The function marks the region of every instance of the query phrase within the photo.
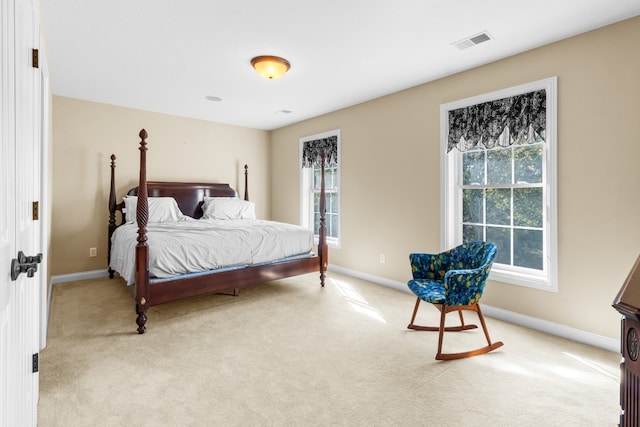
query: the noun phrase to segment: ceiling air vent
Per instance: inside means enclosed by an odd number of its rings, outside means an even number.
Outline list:
[[[492,39],[488,32],[485,31],[480,33],[476,34],[453,43],[452,44],[457,47],[461,50],[474,46]]]

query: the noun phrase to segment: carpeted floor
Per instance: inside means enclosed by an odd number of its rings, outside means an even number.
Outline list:
[[[606,351],[487,318],[491,338],[506,345],[487,355],[447,362],[434,361],[438,333],[406,330],[415,300],[412,295],[330,272],[325,289],[319,287],[316,273],[241,290],[239,297],[216,295],[150,308],[147,334],[135,334],[135,316],[132,298],[120,280],[99,279],[56,285],[53,292],[47,348],[41,352],[39,426],[504,426],[615,426],[619,419],[619,354]],[[485,343],[481,330],[445,334],[445,351],[459,351]],[[425,303],[420,312],[421,322],[437,324],[439,313]],[[470,323],[478,319],[469,312]]]

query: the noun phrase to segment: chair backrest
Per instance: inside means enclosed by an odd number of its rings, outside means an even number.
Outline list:
[[[458,269],[475,269],[492,262],[497,251],[497,247],[491,242],[476,241],[466,243],[440,253],[435,254],[413,253],[409,255],[412,270],[413,278],[418,279],[444,280],[444,277],[447,271]]]
[[[453,268],[463,268],[472,269],[479,268],[493,262],[494,259],[497,252],[497,248],[495,244],[491,242],[477,241],[473,242],[468,242],[451,249],[449,255],[454,266],[457,265]]]

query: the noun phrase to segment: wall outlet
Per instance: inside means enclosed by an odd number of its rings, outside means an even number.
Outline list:
[[[94,247],[89,249],[89,257],[96,257],[97,255],[97,248]]]
[[[383,253],[379,254],[379,262],[383,264],[385,263],[385,254],[381,254]]]

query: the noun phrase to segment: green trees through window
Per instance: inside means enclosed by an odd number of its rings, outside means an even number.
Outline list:
[[[498,247],[498,253],[495,262],[507,265],[542,270],[544,257],[544,229],[543,142],[537,142],[532,144],[473,151],[462,153],[462,221],[463,241],[486,240],[494,242]]]

